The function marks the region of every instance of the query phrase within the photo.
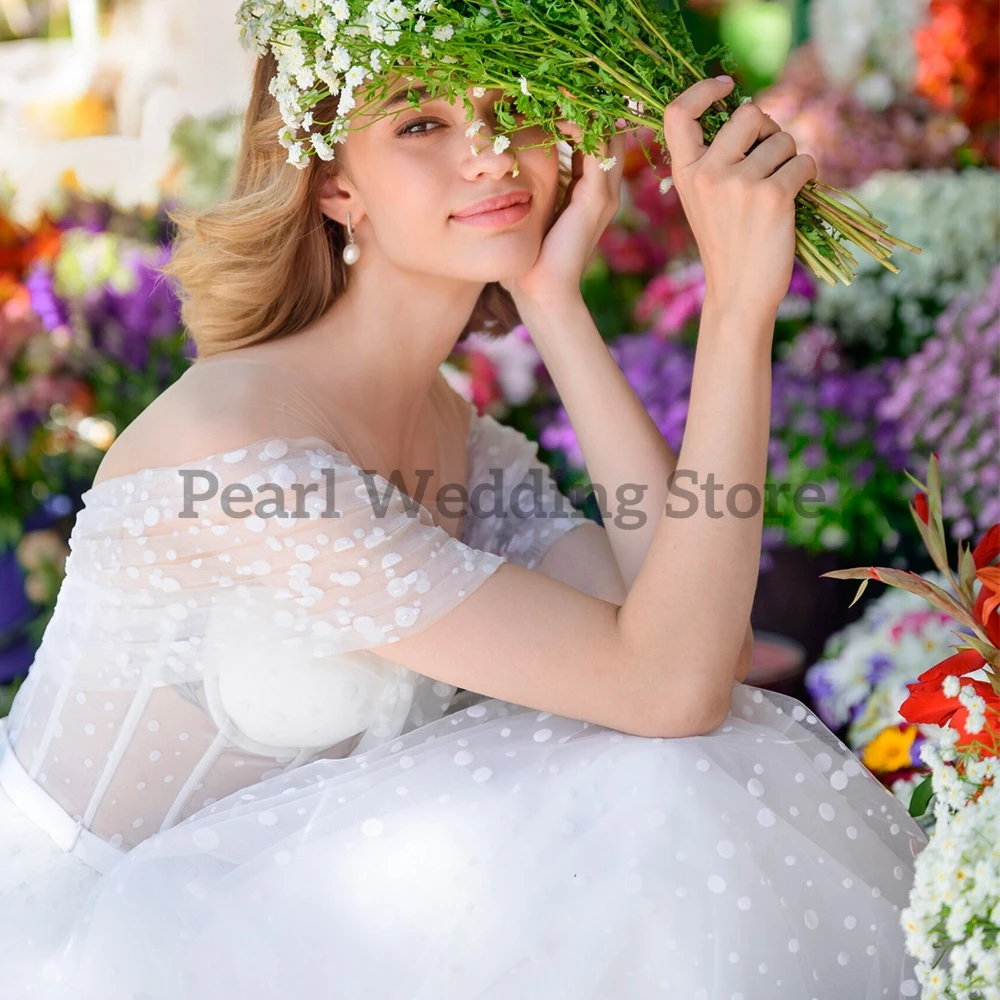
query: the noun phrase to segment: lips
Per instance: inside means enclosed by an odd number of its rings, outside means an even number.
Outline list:
[[[473,216],[495,211],[529,201],[531,197],[530,193],[526,191],[513,191],[502,195],[491,197],[452,214],[456,218],[467,218]]]

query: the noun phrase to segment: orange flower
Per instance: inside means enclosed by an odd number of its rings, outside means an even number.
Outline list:
[[[990,634],[990,615],[996,616],[997,609],[1000,605],[1000,565],[983,568],[976,571],[976,576],[981,582],[982,586],[978,595],[976,605],[979,610],[980,620],[987,629],[990,640],[995,646],[1000,646],[1000,627],[996,635]]]

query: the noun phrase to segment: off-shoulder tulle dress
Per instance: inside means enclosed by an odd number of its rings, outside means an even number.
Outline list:
[[[583,521],[558,494],[530,439],[486,416],[475,416],[469,441],[470,489],[501,468],[504,510],[515,487],[527,481],[529,517],[466,517],[461,540],[434,524],[425,510],[411,517],[397,492],[382,510],[385,480],[362,474],[346,455],[315,439],[267,439],[184,466],[217,476],[218,494],[184,507],[178,468],[152,470],[104,482],[85,494],[56,611],[0,741],[0,992],[5,1000],[648,1000],[894,1000],[919,993],[899,921],[925,834],[847,748],[799,701],[737,682],[725,724],[704,737],[648,739],[466,692],[418,675],[370,651],[444,617],[507,560],[535,568],[548,548]],[[274,518],[246,503],[246,519],[223,513],[219,497],[225,484],[279,485],[314,484],[320,489],[301,493],[306,517]]]

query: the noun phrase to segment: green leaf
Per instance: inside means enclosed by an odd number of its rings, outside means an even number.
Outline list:
[[[909,814],[915,818],[923,815],[926,811],[933,795],[932,776],[928,775],[914,790],[912,794],[909,806]]]

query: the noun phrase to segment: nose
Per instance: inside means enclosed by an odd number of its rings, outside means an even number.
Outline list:
[[[497,135],[495,130],[496,120],[493,102],[501,96],[500,90],[489,92],[477,101],[473,96],[474,116],[469,126],[478,120],[483,123],[473,136],[463,136],[465,143],[465,155],[463,159],[463,166],[468,176],[491,175],[502,177],[516,165],[515,153],[517,146],[512,136],[505,133],[500,144],[503,148],[500,152],[494,152]]]

